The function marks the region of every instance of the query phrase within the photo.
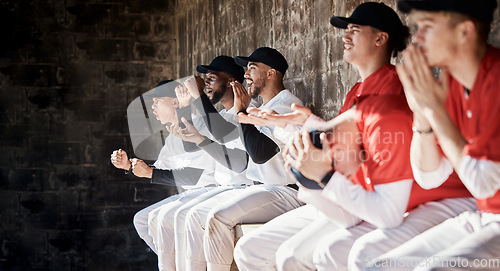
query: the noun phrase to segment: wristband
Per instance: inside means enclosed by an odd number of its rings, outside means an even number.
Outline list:
[[[131,162],[130,168],[127,170],[125,170],[125,174],[131,173],[132,175],[133,173],[132,168],[133,170],[132,165],[132,164]]]
[[[330,170],[328,173],[327,172],[318,184],[323,188],[327,185],[329,181],[335,172],[335,169]]]
[[[433,132],[432,127],[427,130],[423,130],[423,131],[418,129],[416,126],[413,126],[412,129],[413,132],[420,134],[429,134]]]
[[[246,111],[246,109],[244,109],[239,111],[235,114],[238,115],[240,113],[244,113],[245,115],[249,115],[248,114]]]

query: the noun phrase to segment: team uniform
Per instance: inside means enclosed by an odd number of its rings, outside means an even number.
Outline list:
[[[324,236],[320,232],[334,231],[340,227],[349,227],[361,222],[358,218],[321,196],[321,191],[305,189],[301,187],[298,194],[299,199],[309,204],[282,215],[244,236],[239,240],[235,250],[235,260],[240,270],[276,270],[276,254],[280,254],[280,261],[277,265],[281,269],[284,265],[307,269],[313,268],[311,262],[314,245],[310,246],[303,244],[292,247],[284,242],[294,236],[305,236],[299,240],[316,242]],[[341,114],[350,108],[360,100],[365,98],[386,95],[403,95],[402,87],[393,66],[388,64],[384,66],[363,81],[355,84],[346,96],[345,102],[339,112]],[[325,121],[312,114],[303,125],[307,127],[314,127]],[[305,227],[311,225],[314,220],[316,225],[310,227],[310,231],[306,230],[302,232]],[[337,224],[331,224],[328,218],[335,220]],[[326,226],[325,230],[317,230]]]
[[[165,143],[160,152],[157,160],[154,164],[153,176],[151,182],[157,184],[171,185],[173,186],[178,185],[187,190],[185,192],[171,196],[163,200],[145,208],[135,214],[134,219],[134,225],[138,234],[157,255],[158,251],[149,232],[148,219],[149,213],[161,206],[167,205],[174,209],[176,209],[184,203],[209,190],[213,189],[215,181],[214,178],[214,163],[206,161],[211,161],[209,155],[201,151],[189,153],[185,152],[183,147],[182,140],[169,134],[165,139]],[[203,123],[201,120],[197,120],[193,124],[202,131]],[[186,168],[195,169],[199,169],[199,172],[193,174],[189,173],[186,175]],[[194,183],[186,182],[184,177],[193,175]],[[163,178],[163,171],[169,171],[170,174],[168,179]]]
[[[498,263],[492,262],[495,266],[480,265],[482,259],[498,259],[500,252],[500,151],[500,105],[497,99],[500,94],[497,79],[500,75],[500,49],[489,47],[485,56],[482,61],[472,90],[468,91],[460,83],[450,76],[449,81],[449,91],[445,105],[450,118],[455,124],[464,138],[468,142],[464,149],[464,157],[460,163],[458,175],[462,181],[475,197],[479,212],[467,211],[436,226],[414,238],[396,249],[391,251],[369,264],[371,270],[381,268],[387,270],[399,266],[416,267],[421,270],[427,270],[436,267],[452,267],[457,269],[496,270],[500,267]],[[443,181],[441,176],[451,173],[453,168],[447,159],[443,158],[440,167],[434,172],[423,173],[417,167],[413,168],[417,180],[428,186],[431,181],[437,188]],[[424,174],[433,178],[424,180],[417,177]]]
[[[201,143],[199,147],[205,155],[203,163],[211,163],[214,161],[213,152],[225,152],[225,158],[234,167],[237,162],[246,164],[237,172],[230,169],[227,164],[215,163],[214,176],[217,186],[205,192],[197,193],[196,197],[174,208],[170,205],[161,207],[156,209],[149,214],[149,231],[156,246],[162,249],[158,252],[159,266],[159,270],[185,270],[185,253],[186,249],[185,244],[185,219],[188,212],[192,207],[225,191],[235,189],[240,189],[253,184],[246,176],[246,167],[247,161],[235,161],[241,159],[238,157],[228,157],[227,152],[231,150],[238,150],[246,155],[244,151],[244,147],[238,137],[221,145],[208,139],[207,144]],[[220,113],[224,120],[234,122],[235,113],[233,108],[227,111],[224,108]],[[206,125],[207,119],[203,118]],[[211,137],[211,132],[206,133]],[[209,103],[208,98],[203,96]],[[199,110],[203,108],[197,107]]]
[[[299,190],[299,198],[310,204],[279,217],[240,239],[235,252],[235,260],[241,270],[274,270],[274,263],[280,269],[286,270],[296,268],[300,270],[346,268],[350,249],[356,239],[370,231],[383,231],[367,221],[361,222],[360,217],[376,215],[369,204],[357,202],[349,208],[340,207],[352,205],[350,198],[340,200],[343,196],[337,197],[335,191],[341,191],[346,195],[352,195],[354,187],[348,183],[332,179],[330,183],[342,185],[339,187],[327,186],[323,192],[316,190]],[[393,65],[385,65],[362,82],[355,85],[347,95],[344,105],[340,111],[340,115],[355,104],[360,104],[356,111],[362,114],[357,117],[359,128],[365,137],[365,149],[375,159],[367,160],[352,181],[359,187],[363,187],[365,191],[375,191],[375,185],[412,179],[408,153],[405,149],[409,151],[411,115],[404,99],[401,84]],[[453,192],[446,194],[442,191],[433,191],[431,196],[421,193],[423,189],[409,181],[403,181],[390,191],[412,189],[410,196],[401,198],[398,204],[405,207],[409,210],[423,202],[450,197],[463,197],[468,195],[467,191],[460,182],[449,180],[446,187]],[[447,217],[460,212],[473,205],[466,199],[457,199],[446,204],[428,203],[441,208],[434,207],[434,211],[426,207],[427,217],[443,213],[442,208],[446,211],[441,219],[427,225],[429,227],[442,221]],[[394,150],[378,141],[383,140],[374,132],[377,129],[381,129],[380,135],[391,132],[402,136],[388,139],[391,143],[397,143],[399,151]],[[406,240],[413,236],[408,229],[416,226],[407,226],[400,229],[396,239],[406,235]],[[379,161],[384,154],[397,153],[400,157],[385,161]],[[312,116],[306,121],[305,126],[312,126],[322,119]],[[380,215],[373,220],[380,225],[395,223],[390,221],[375,221],[385,217]],[[384,247],[396,246],[397,240],[390,244],[384,244],[389,240],[378,238]],[[402,219],[403,210],[390,215],[384,214],[389,218],[398,217]],[[380,125],[391,120],[400,126],[390,127]],[[369,247],[368,253],[377,255],[379,247]],[[387,109],[379,114],[377,106]],[[402,225],[412,224],[406,218]],[[323,244],[323,249],[316,245],[320,240]],[[440,205],[451,206],[452,212]],[[406,169],[406,173],[393,171]],[[332,257],[330,247],[335,250]],[[388,120],[381,120],[381,115]],[[329,198],[337,199],[334,203]],[[396,112],[392,116],[389,112]],[[362,207],[357,209],[356,204]],[[375,133],[370,138],[370,133]]]
[[[233,229],[236,224],[243,223],[260,223],[265,222],[285,212],[298,207],[303,204],[296,198],[296,190],[286,185],[296,183],[293,179],[288,176],[283,167],[283,160],[279,152],[266,161],[259,161],[260,165],[253,160],[249,160],[247,171],[247,177],[258,184],[244,189],[226,191],[193,207],[188,213],[186,220],[187,254],[187,270],[204,270],[208,265],[208,270],[229,270],[233,259],[234,235]],[[259,109],[269,108],[281,113],[291,112],[291,103],[301,104],[303,103],[288,90],[283,90]],[[272,139],[280,147],[284,144],[273,138],[273,127],[255,127],[259,136]],[[243,137],[247,151],[249,147]],[[245,131],[241,131],[244,137]]]

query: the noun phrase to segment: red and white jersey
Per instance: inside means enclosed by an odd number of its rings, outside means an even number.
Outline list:
[[[384,184],[406,179],[413,179],[410,161],[410,147],[413,134],[411,127],[413,114],[409,108],[404,95],[383,95],[379,96],[369,96],[360,100],[356,108],[356,116],[358,128],[363,133],[363,145],[367,158],[356,175],[352,178],[353,182],[359,184],[369,191],[374,191],[374,185]],[[465,197],[471,196],[465,186],[461,183],[456,174],[452,174],[442,185],[434,189],[424,190],[414,181],[406,210],[411,210],[420,204],[430,201],[434,201],[446,198]]]
[[[404,95],[403,88],[394,66],[390,64],[387,64],[366,78],[363,82],[359,82],[355,84],[347,94],[343,105],[339,111],[339,115],[349,109],[361,99],[366,96],[393,95]]]
[[[485,56],[482,61],[473,87],[470,91],[466,90],[462,84],[450,76],[449,81],[449,91],[445,105],[450,117],[455,124],[466,141],[468,142],[464,149],[463,154],[479,160],[488,160],[500,162],[500,86],[497,79],[500,78],[500,48],[489,47]],[[500,191],[497,191],[495,195],[486,199],[478,199],[477,204],[479,209],[486,212],[500,213]]]
[[[364,100],[362,107],[357,109],[358,112],[365,111],[365,116],[368,116],[370,111],[375,112],[378,110],[375,106],[383,106],[388,109],[394,110],[393,112],[403,111],[405,116],[411,117],[410,123],[407,119],[401,123],[399,132],[405,134],[406,143],[411,142],[412,135],[411,128],[412,114],[407,105],[406,100],[400,101],[404,96],[403,88],[394,66],[390,64],[387,64],[369,76],[362,82],[356,84],[347,94],[344,104],[339,113],[343,113],[354,105],[359,103]],[[434,201],[446,198],[467,197],[471,196],[467,189],[462,183],[455,172],[439,187],[434,189],[424,190],[415,182],[413,183],[412,190],[408,204],[407,210],[411,210],[420,204],[430,201]],[[366,180],[368,171],[361,170],[353,177],[353,181],[359,183],[365,183],[359,180]],[[405,168],[408,164],[409,160],[409,145],[403,144],[407,150],[407,155],[403,155],[396,163],[400,164],[403,163]],[[366,190],[373,191],[373,178],[377,178],[386,179],[382,176],[380,177],[370,177],[370,183],[363,186]],[[380,97],[387,95],[397,95],[401,98],[390,97],[386,102],[383,98],[370,99],[377,96]],[[382,116],[376,113],[374,117],[368,117],[370,122],[377,123],[376,116]],[[389,182],[394,176],[389,175],[385,182]],[[390,149],[380,150],[387,153]],[[404,125],[408,126],[403,131]],[[390,118],[389,114],[384,118]],[[399,131],[395,130],[392,132],[396,133]],[[398,144],[404,142],[394,142]],[[377,166],[376,163],[371,166]],[[381,148],[381,145],[376,148]]]

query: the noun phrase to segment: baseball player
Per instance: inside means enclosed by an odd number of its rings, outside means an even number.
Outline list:
[[[175,248],[175,266],[171,250],[164,250],[164,253],[159,253],[159,260],[166,264],[161,265],[160,270],[186,270],[185,263],[186,239],[184,227],[186,214],[192,207],[225,191],[235,189],[241,189],[253,184],[246,176],[246,169],[248,162],[248,156],[239,138],[236,123],[234,119],[235,113],[233,108],[234,96],[230,82],[234,81],[243,82],[244,69],[236,64],[234,58],[227,56],[218,56],[208,65],[197,65],[197,71],[201,73],[208,73],[205,83],[195,81],[202,79],[198,77],[190,79],[185,83],[187,94],[196,98],[193,103],[201,114],[204,121],[209,131],[209,137],[200,134],[194,125],[183,119],[186,128],[182,129],[177,125],[172,125],[169,130],[174,135],[181,138],[186,142],[194,142],[198,148],[210,155],[212,159],[216,161],[214,176],[218,187],[188,202],[176,210],[173,216],[169,207],[159,208],[149,213],[149,221],[151,236],[158,247]],[[225,107],[219,114],[213,105],[219,102]],[[220,129],[227,121],[232,122],[232,129]],[[204,83],[207,94],[203,93],[203,85]],[[171,241],[171,236],[175,238],[175,242]]]
[[[410,13],[410,17],[419,27],[413,37],[414,44],[403,53],[404,62],[396,67],[403,84],[408,103],[414,114],[414,128],[416,132],[412,140],[411,161],[416,180],[422,187],[431,188],[440,186],[450,173],[455,171],[476,200],[478,212],[465,212],[434,227],[369,264],[372,270],[383,266],[384,270],[405,266],[422,270],[432,270],[436,268],[448,268],[472,270],[499,270],[498,258],[500,254],[500,151],[498,147],[500,127],[500,106],[496,98],[500,92],[497,79],[500,75],[500,50],[486,43],[494,11],[497,5],[495,0],[475,1],[399,1],[398,6],[401,11]],[[440,80],[435,80],[428,67],[442,67]],[[481,260],[497,259],[497,263],[489,261],[492,265],[481,265]]]
[[[116,167],[132,173],[136,176],[151,179],[151,183],[175,186],[178,185],[189,189],[182,193],[171,196],[142,210],[135,214],[134,219],[134,225],[139,235],[155,253],[159,254],[162,251],[155,245],[151,236],[148,232],[148,214],[160,206],[168,206],[172,209],[176,209],[186,202],[212,189],[214,185],[214,179],[213,175],[214,165],[211,161],[210,156],[201,151],[186,153],[182,144],[182,140],[171,135],[165,138],[165,143],[160,152],[157,160],[151,167],[141,160],[136,158],[129,160],[126,152],[120,149],[113,152],[111,156],[112,164]],[[153,94],[145,96],[154,100],[152,107],[153,112],[158,120],[163,124],[171,123],[173,124],[178,123],[177,108],[182,107],[189,103],[189,100],[177,97],[176,90],[179,84],[171,80],[160,82],[154,90]],[[202,128],[203,122],[200,120],[193,122],[196,127]]]
[[[369,257],[382,254],[391,247],[395,247],[431,226],[439,223],[451,215],[473,208],[471,200],[463,197],[470,196],[457,179],[450,179],[446,185],[449,193],[443,193],[444,188],[427,194],[409,179],[404,179],[405,174],[395,175],[394,168],[409,169],[409,165],[404,162],[408,152],[410,134],[406,126],[408,118],[399,120],[401,125],[396,129],[390,125],[382,125],[373,115],[385,116],[384,122],[390,123],[398,119],[390,111],[398,112],[403,116],[408,115],[401,105],[378,101],[385,99],[401,102],[401,99],[389,98],[394,95],[402,96],[402,88],[393,66],[389,64],[391,56],[405,48],[408,31],[402,24],[395,12],[383,4],[370,2],[359,5],[350,18],[336,17],[331,18],[332,25],[348,29],[343,39],[345,44],[344,59],[355,66],[358,70],[362,79],[347,95],[344,105],[340,111],[340,115],[355,104],[365,103],[363,107],[357,108],[356,112],[368,111],[357,118],[359,126],[372,125],[372,129],[360,130],[363,135],[363,147],[365,154],[377,157],[374,161],[364,161],[361,166],[362,170],[349,174],[341,173],[355,184],[344,183],[345,187],[334,192],[342,191],[342,201],[329,189],[313,191],[300,187],[299,198],[310,204],[279,217],[260,228],[243,237],[238,243],[235,253],[235,260],[241,270],[272,269],[275,264],[279,270],[287,270],[294,267],[307,270],[317,268],[322,270],[341,269],[347,268],[349,251],[357,238],[370,231],[383,231],[387,228],[400,225],[397,235],[378,239],[383,245],[375,246],[363,251]],[[311,125],[319,120],[307,108],[295,106],[296,111],[287,115],[260,114],[253,110],[259,116],[280,125],[288,123]],[[401,138],[385,139],[400,147],[397,153],[381,142],[371,139],[371,135],[377,129],[383,134],[397,131],[406,141]],[[431,218],[428,222],[418,224],[418,219],[408,219],[415,210],[422,209],[423,205],[414,210],[420,203],[452,197],[433,204],[433,212],[428,208],[420,212]],[[329,168],[331,159],[327,157],[317,157],[314,166],[316,172],[321,172],[321,168]],[[370,109],[371,103],[384,105],[385,113]],[[380,157],[389,154],[394,158],[384,161]],[[324,235],[330,230],[337,233],[328,238]],[[376,201],[378,208],[371,211],[372,201]],[[412,210],[407,218],[402,215],[408,210]],[[395,191],[397,196],[387,196]],[[356,260],[367,261],[367,259],[353,258]],[[350,228],[346,230],[334,230],[340,228]],[[315,244],[322,239],[322,245]],[[328,174],[322,179],[329,180]],[[355,205],[351,200],[356,197]],[[330,247],[335,251],[330,254]],[[336,200],[331,200],[332,194]],[[267,244],[265,248],[261,244]]]
[[[283,160],[280,154],[281,142],[273,137],[273,127],[257,127],[253,125],[242,124],[237,128],[241,129],[241,139],[250,158],[246,176],[258,184],[242,189],[237,189],[224,192],[191,208],[186,219],[187,255],[186,270],[229,270],[233,259],[234,236],[233,227],[239,223],[252,223],[265,222],[289,210],[296,208],[302,204],[296,197],[296,189],[292,185],[295,181],[285,173],[283,166]],[[286,60],[277,50],[267,47],[261,47],[253,52],[249,57],[235,57],[239,65],[248,67],[245,77],[248,83],[248,93],[238,81],[232,83],[235,98],[234,103],[234,110],[240,114],[245,114],[252,97],[261,96],[263,103],[262,108],[269,108],[281,113],[289,112],[291,103],[301,104],[301,101],[283,86],[283,77],[288,66]]]

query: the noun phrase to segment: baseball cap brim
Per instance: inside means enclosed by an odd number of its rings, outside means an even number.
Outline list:
[[[350,18],[334,16],[330,18],[330,23],[335,27],[339,28],[346,29],[349,23],[354,24],[362,25],[366,25],[366,24],[358,20]]]
[[[412,9],[423,10],[431,11],[435,10],[439,10],[439,6],[438,5],[434,5],[428,2],[408,1],[398,1],[397,6],[400,11],[404,13],[410,13]]]
[[[180,83],[174,80],[168,80],[160,82],[156,87],[155,87],[151,93],[141,95],[145,98],[149,99],[161,97],[165,97],[176,98],[175,88],[180,85],[182,85]]]
[[[247,67],[249,61],[250,62],[259,62],[249,57],[237,56],[235,57],[235,61],[239,66],[246,67]]]
[[[198,65],[196,68],[197,72],[202,73],[208,73],[208,71],[221,71],[220,69],[209,65]]]

